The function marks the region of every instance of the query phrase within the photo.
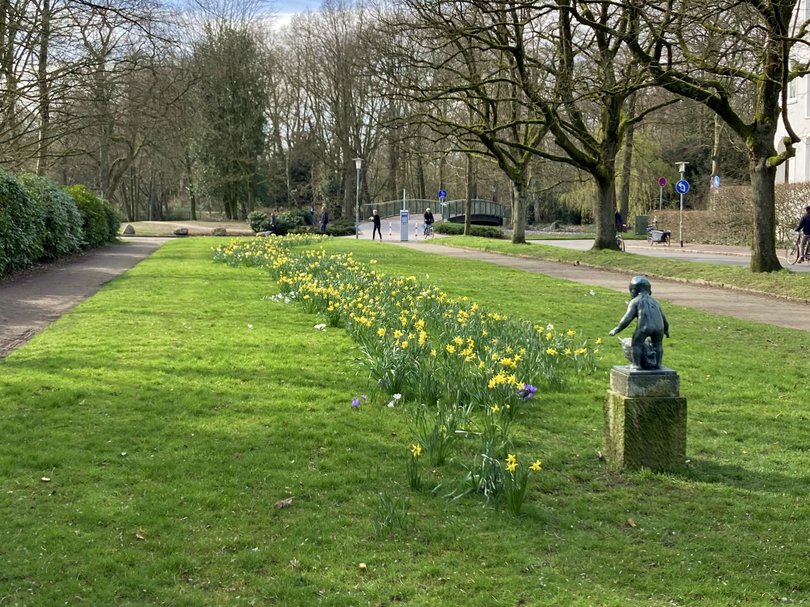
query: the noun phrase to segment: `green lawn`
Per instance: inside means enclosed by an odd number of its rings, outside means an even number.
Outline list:
[[[262,272],[211,263],[211,246],[229,239],[174,240],[0,363],[0,480],[0,606],[103,605],[301,605],[650,606],[797,605],[810,603],[810,528],[807,382],[810,335],[665,305],[673,338],[665,342],[665,364],[679,371],[689,410],[688,465],[678,474],[614,473],[596,456],[602,447],[602,409],[611,365],[625,362],[609,331],[624,311],[626,295],[474,262],[449,259],[366,241],[331,240],[327,251],[352,251],[359,261],[376,260],[381,271],[408,275],[511,316],[568,328],[605,340],[597,373],[563,392],[538,394],[517,420],[520,451],[541,457],[544,471],[532,478],[522,517],[515,517],[471,497],[451,501],[429,490],[409,491],[404,457],[411,437],[402,407],[388,409],[357,362],[358,348],[340,328],[313,329],[320,320],[296,306],[267,300],[279,290]],[[403,524],[382,535],[374,530],[388,513],[380,498],[409,506]],[[373,397],[356,412],[350,398],[364,391]],[[292,506],[276,510],[274,503],[291,495]]]
[[[576,251],[543,244],[516,245],[507,240],[499,240],[477,237],[456,236],[435,240],[437,244],[488,251],[505,254],[585,265],[660,278],[669,278],[736,289],[804,301],[810,301],[810,274],[792,272],[787,270],[771,273],[752,273],[748,268],[661,258],[614,251]]]

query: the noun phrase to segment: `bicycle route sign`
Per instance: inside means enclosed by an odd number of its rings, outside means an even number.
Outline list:
[[[447,191],[443,188],[438,191],[438,196],[439,200],[443,202],[446,199],[447,195]]]

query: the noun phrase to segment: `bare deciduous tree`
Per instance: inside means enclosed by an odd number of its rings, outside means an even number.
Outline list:
[[[676,94],[701,102],[718,114],[723,121],[746,145],[754,206],[754,232],[752,246],[751,269],[755,272],[768,272],[782,268],[776,253],[776,222],[774,200],[776,167],[794,154],[794,144],[800,140],[790,127],[785,110],[787,85],[792,79],[808,73],[808,62],[798,63],[791,67],[791,49],[797,45],[807,45],[808,20],[791,26],[798,4],[798,0],[775,0],[705,3],[692,0],[670,0],[663,5],[625,0],[623,37],[636,58],[659,85]],[[748,83],[756,92],[750,110],[735,107],[735,93],[742,83]],[[775,137],[780,116],[785,122],[788,134],[783,142],[784,152],[776,152]]]

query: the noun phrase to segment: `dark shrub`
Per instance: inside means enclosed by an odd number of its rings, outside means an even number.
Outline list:
[[[274,234],[282,236],[292,232],[299,232],[301,227],[309,222],[309,212],[302,210],[294,210],[281,212],[276,214],[275,226],[271,226],[270,212],[257,210],[248,214],[248,222],[252,230],[256,232],[272,231]]]
[[[39,236],[42,232],[44,220],[39,206],[29,195],[16,176],[0,167],[0,276],[15,270],[30,267],[34,261],[42,257],[42,245]]]
[[[262,232],[269,230],[270,224],[270,219],[268,214],[262,211],[251,211],[246,218],[251,228],[255,233]]]
[[[472,225],[470,231],[471,236],[500,239],[504,237],[502,229],[498,227],[490,226],[484,226]],[[434,223],[434,232],[451,235],[462,235],[464,231],[464,225],[450,222]]]
[[[51,260],[71,254],[79,250],[83,242],[82,217],[75,202],[63,189],[47,178],[32,174],[25,174],[20,177],[20,181],[39,208],[43,221],[40,225],[41,230],[37,236],[42,247],[42,258]]]
[[[308,213],[297,211],[291,211],[278,214],[276,220],[276,225],[272,232],[278,235],[285,235],[291,232],[296,232],[309,221],[307,219]]]
[[[104,202],[104,210],[107,226],[107,232],[110,237],[110,242],[114,242],[117,238],[121,225],[121,219],[119,213],[108,203]]]
[[[82,216],[83,224],[84,241],[83,246],[90,247],[97,247],[116,240],[120,222],[115,212],[106,201],[83,185],[76,185],[66,188],[67,193],[74,199]]]
[[[356,229],[354,222],[341,219],[337,221],[328,223],[327,228],[327,234],[334,236],[342,236],[355,235]]]

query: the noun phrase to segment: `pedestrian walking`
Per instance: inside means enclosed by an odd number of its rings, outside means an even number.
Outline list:
[[[375,240],[375,236],[379,235],[381,242],[382,240],[381,227],[381,219],[376,209],[374,209],[372,213],[371,219],[373,223],[373,227],[372,240]]]

